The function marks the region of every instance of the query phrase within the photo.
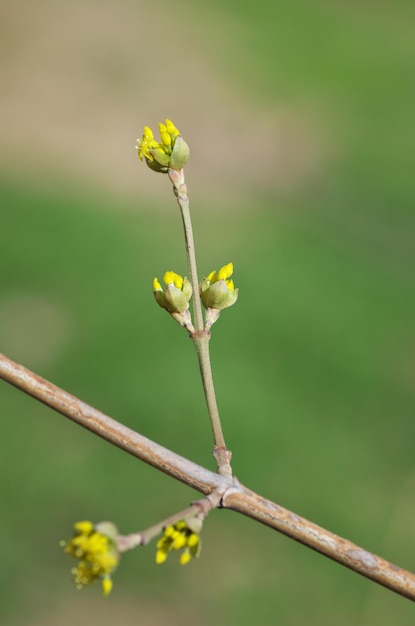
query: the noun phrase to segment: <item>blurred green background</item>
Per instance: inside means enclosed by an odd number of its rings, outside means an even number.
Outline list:
[[[1,62],[3,75],[1,146],[0,349],[7,355],[145,435],[212,469],[211,436],[192,346],[181,329],[153,302],[150,283],[167,269],[186,272],[180,220],[168,180],[140,164],[132,147],[143,126],[171,117],[191,146],[191,160],[186,168],[201,275],[232,260],[241,296],[237,306],[224,312],[212,335],[212,359],[225,436],[234,456],[234,471],[241,481],[284,506],[410,570],[415,570],[414,526],[415,232],[414,202],[415,4],[402,0],[381,2],[271,1],[180,2],[21,0],[2,4]],[[57,545],[77,519],[112,519],[124,533],[144,528],[185,507],[197,494],[125,454],[2,382],[0,386],[0,528],[2,540],[0,578],[0,621],[3,626],[65,626],[70,624],[223,625],[239,624],[329,625],[414,624],[414,605],[268,529],[227,511],[213,511],[204,526],[202,558],[183,569],[173,554],[164,566],[154,565],[154,545],[124,555],[111,596],[104,601],[98,587],[76,592],[70,579],[70,562]]]

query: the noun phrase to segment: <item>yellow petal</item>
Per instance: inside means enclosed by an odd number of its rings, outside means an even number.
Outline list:
[[[214,270],[208,274],[207,279],[210,283],[211,283],[215,282],[216,271]]]
[[[143,139],[149,141],[153,140],[154,138],[154,136],[152,130],[147,126],[144,127],[143,135]]]
[[[172,137],[176,137],[180,134],[179,130],[175,127],[174,123],[169,119],[166,119],[165,122],[165,126],[167,131]]]
[[[94,526],[92,522],[90,521],[81,521],[74,524],[74,528],[80,532],[80,533],[87,534],[91,532],[93,530]]]
[[[102,579],[102,583],[101,583],[104,595],[104,596],[108,596],[110,593],[112,589],[113,585],[111,578],[107,577],[106,577]]]
[[[228,264],[221,267],[218,273],[218,276],[217,280],[225,280],[231,276],[233,272],[233,265],[232,263],[228,263]]]
[[[155,559],[157,564],[160,564],[166,561],[167,557],[167,552],[161,550],[157,550]]]
[[[191,556],[189,552],[187,551],[186,551],[182,553],[180,557],[180,563],[183,565],[187,564],[191,559]]]
[[[181,290],[182,289],[184,280],[183,277],[179,275],[172,271],[167,271],[164,275],[163,279],[166,285],[171,284],[173,284],[176,288]]]

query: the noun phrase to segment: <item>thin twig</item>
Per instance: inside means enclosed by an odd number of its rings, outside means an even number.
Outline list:
[[[168,174],[173,186],[173,190],[177,200],[181,213],[184,232],[188,269],[193,292],[194,325],[197,332],[201,332],[203,328],[202,306],[199,291],[199,283],[197,269],[193,231],[189,206],[189,199],[187,193],[187,186],[185,182],[184,169],[179,170],[169,170]]]
[[[221,448],[226,448],[216,397],[210,360],[209,343],[210,338],[208,333],[203,331],[199,334],[191,336],[197,352],[197,353],[206,402],[210,416],[215,445]]]
[[[201,300],[199,290],[199,282],[197,270],[194,239],[186,184],[183,169],[179,170],[169,170],[169,177],[173,185],[173,189],[181,212],[184,231],[185,243],[188,266],[193,292],[194,324],[196,332],[190,335],[196,350],[202,382],[214,439],[214,456],[217,463],[217,470],[219,474],[231,476],[232,472],[230,463],[231,453],[227,448],[224,437],[215,393],[209,352],[210,332],[204,329]]]
[[[415,574],[401,568],[324,529],[246,488],[235,479],[214,473],[178,455],[135,432],[30,371],[0,354],[0,377],[26,393],[122,449],[174,478],[206,495],[210,494],[216,490],[221,490],[223,494],[220,506],[239,512],[296,540],[396,593],[415,601]]]
[[[139,545],[144,546],[148,544],[153,538],[161,534],[164,528],[182,520],[186,521],[197,518],[203,521],[207,514],[213,507],[217,507],[221,499],[221,495],[218,490],[216,498],[206,497],[191,504],[191,506],[164,519],[142,531],[125,535],[119,535],[117,538],[117,546],[119,551],[122,552],[129,550]]]

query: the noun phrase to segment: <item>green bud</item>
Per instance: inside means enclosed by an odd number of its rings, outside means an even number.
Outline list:
[[[169,168],[170,156],[163,151],[158,148],[154,148],[149,150],[149,152],[153,158],[153,160],[146,158],[146,162],[149,168],[156,172],[163,173],[167,173]]]
[[[185,276],[183,280],[183,284],[182,291],[183,293],[186,297],[189,302],[190,300],[193,292],[191,284],[187,277]]]
[[[197,534],[200,534],[201,530],[202,530],[203,522],[199,517],[194,517],[189,519],[188,520],[187,518],[186,523],[189,529],[193,532]]]
[[[230,306],[236,302],[238,295],[238,290],[233,290],[229,288],[225,280],[221,280],[209,285],[209,281],[207,279],[203,279],[200,286],[201,292],[201,298],[203,303],[206,308],[211,308],[221,310]]]
[[[119,534],[117,526],[111,522],[107,521],[103,521],[98,523],[94,525],[94,529],[101,534],[107,537],[115,544],[117,540],[118,534]]]
[[[166,285],[163,291],[157,278],[154,279],[153,284],[153,292],[156,300],[159,305],[171,313],[178,313],[180,314],[189,309],[189,302],[192,295],[192,287],[187,277],[182,278],[181,276],[172,271],[167,271],[164,276],[164,281]]]
[[[165,307],[168,311],[173,312],[180,313],[188,308],[189,304],[189,300],[183,292],[172,284],[166,286],[163,293],[164,297]]]
[[[189,147],[180,134],[178,135],[175,140],[173,149],[170,158],[169,168],[176,170],[181,170],[188,161],[190,152]]]

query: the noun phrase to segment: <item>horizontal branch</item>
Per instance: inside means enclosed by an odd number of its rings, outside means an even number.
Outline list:
[[[272,528],[313,549],[350,569],[407,598],[415,601],[415,575],[362,548],[346,539],[342,538],[273,502],[265,499],[239,484],[239,488],[228,490],[222,499],[224,507],[241,513]]]
[[[0,353],[0,378],[14,386],[75,422],[123,450],[172,477],[206,495],[210,494],[213,490],[223,483],[229,484],[229,480],[224,482],[217,474],[198,465],[169,450],[134,431],[44,379]]]
[[[241,513],[264,524],[313,549],[364,576],[411,600],[415,601],[415,575],[375,555],[249,490],[231,477],[218,475],[178,455],[130,429],[4,356],[0,353],[0,377],[9,383],[120,448],[174,478],[206,495],[218,489],[223,492],[221,506]]]

